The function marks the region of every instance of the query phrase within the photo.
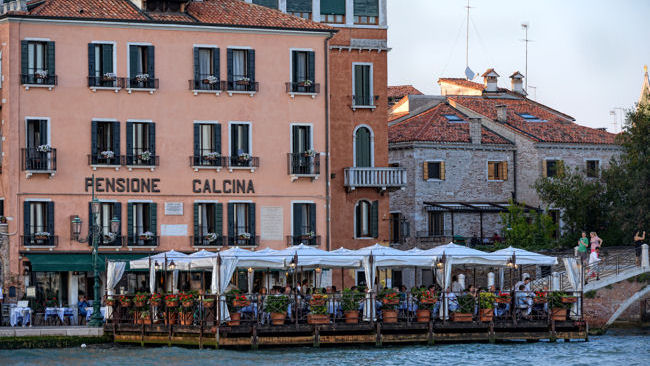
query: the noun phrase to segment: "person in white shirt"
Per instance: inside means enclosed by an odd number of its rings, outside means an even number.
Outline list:
[[[520,286],[524,285],[524,291],[528,292],[532,291],[530,289],[530,281],[531,283],[530,277],[528,274],[524,274],[523,279],[515,284],[513,290],[518,291],[519,291]]]
[[[464,291],[464,287],[462,285],[458,280],[457,276],[453,276],[452,279],[452,289],[451,287],[452,292],[457,293],[461,293]]]
[[[596,280],[599,280],[599,262],[601,261],[600,256],[600,248],[598,247],[593,251],[592,251],[589,257],[589,270],[587,278],[584,283],[587,283],[587,279],[592,277],[596,277]]]

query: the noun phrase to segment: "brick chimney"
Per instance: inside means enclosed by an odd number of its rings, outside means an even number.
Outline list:
[[[497,92],[498,90],[497,82],[498,80],[499,74],[497,74],[493,68],[490,68],[483,74],[485,90],[487,92]]]
[[[517,71],[510,76],[511,80],[511,90],[516,93],[523,95],[526,95],[526,92],[523,87],[523,82],[524,76],[518,71]]]
[[[504,123],[507,122],[507,106],[505,105],[496,105],[497,115],[497,121],[500,122]]]
[[[481,118],[473,117],[472,116],[469,120],[470,137],[472,145],[473,144],[481,144],[482,135],[482,131]]]

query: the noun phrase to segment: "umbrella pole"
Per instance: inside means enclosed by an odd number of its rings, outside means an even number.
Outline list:
[[[344,282],[345,284],[344,279],[344,267],[342,267],[340,268],[341,276],[341,290],[345,289]]]

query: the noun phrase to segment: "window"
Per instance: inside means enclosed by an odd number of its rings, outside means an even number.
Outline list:
[[[216,123],[194,123],[194,145],[193,166],[211,166],[218,167],[222,166],[221,147],[221,125]]]
[[[308,93],[315,93],[315,54],[311,51],[292,51],[292,85],[291,92]]]
[[[49,121],[44,119],[29,119],[26,124],[26,146],[24,154],[24,170],[33,171],[43,171],[56,170],[56,151],[50,147],[49,136]]]
[[[54,229],[54,202],[32,201],[26,201],[24,204],[24,245],[51,246],[56,244]]]
[[[340,24],[345,23],[346,5],[344,0],[321,0],[320,8],[321,16],[321,22],[327,23]]]
[[[366,200],[362,200],[357,203],[355,216],[356,228],[356,237],[362,238],[367,237],[378,238],[378,201],[371,202]]]
[[[311,131],[311,126],[307,125],[293,125],[291,133],[292,143],[292,153],[290,157],[290,174],[318,174],[316,167],[317,156],[313,149]]]
[[[117,202],[100,202],[100,214],[95,217],[95,224],[100,226],[101,229],[100,234],[100,245],[116,245],[121,246],[122,244],[120,234],[114,235],[111,232],[111,222],[114,217],[121,221],[121,203]],[[88,222],[91,222],[92,212],[92,202],[89,202],[89,211]]]
[[[488,181],[504,181],[508,179],[508,166],[507,162],[503,161],[488,161]]]
[[[21,64],[22,74],[21,78],[22,84],[35,84],[52,85],[56,84],[55,67],[55,49],[54,42],[46,41],[21,41]]]
[[[256,244],[255,231],[256,231],[255,220],[255,203],[228,203],[228,225],[229,245],[233,246],[237,245],[242,246],[250,246]]]
[[[155,124],[150,122],[127,122],[127,165],[134,166],[154,166],[158,165],[158,158],[155,154]]]
[[[220,85],[220,57],[219,48],[203,47],[194,47],[194,73],[193,90],[221,90]]]
[[[206,203],[194,203],[194,246],[220,246],[224,245],[222,224],[223,206],[221,203],[211,202]]]
[[[312,203],[293,203],[293,214],[292,212],[293,220],[293,236],[290,245],[297,245],[302,244],[309,245],[319,245],[316,235],[316,204]]]
[[[228,90],[233,91],[256,91],[257,89],[255,79],[255,51],[251,49],[228,49],[227,53],[228,59]]]
[[[231,166],[246,167],[252,166],[251,148],[250,145],[251,143],[250,124],[242,123],[232,123],[230,126],[230,152],[231,156],[230,163]]]
[[[355,135],[355,167],[373,167],[373,154],[372,137],[370,129],[362,126],[356,129]]]
[[[291,15],[306,19],[311,19],[311,12],[292,12],[288,11],[287,13]]]
[[[130,202],[128,205],[128,245],[133,246],[156,246],[158,242],[156,234],[157,232],[157,203],[139,202]]]
[[[535,116],[528,113],[518,113],[519,116],[523,118],[526,122],[548,122],[545,120],[543,120]]]
[[[409,222],[405,219],[401,213],[390,213],[390,243],[403,244],[403,239],[411,234],[408,232],[410,231]]]
[[[91,165],[120,165],[120,123],[113,121],[91,121]]]
[[[372,81],[372,68],[370,64],[354,64],[353,67],[354,71],[353,80],[353,101],[355,106],[373,106]]]
[[[378,0],[354,0],[354,24],[373,25],[378,24],[378,14],[379,16]]]
[[[115,74],[114,55],[114,44],[106,44],[90,43],[88,46],[88,64],[89,70],[88,87],[118,87],[117,79]]]
[[[587,177],[594,178],[598,178],[599,176],[599,163],[601,163],[597,160],[587,160],[586,163],[586,171]]]
[[[426,161],[423,165],[423,175],[425,181],[430,179],[437,180],[445,180],[445,161]]]
[[[255,4],[263,6],[274,9],[278,9],[278,0],[252,0],[253,4]]]
[[[428,214],[428,235],[431,237],[440,236],[444,236],[444,213],[440,212],[436,212],[430,211]]]
[[[562,173],[563,169],[563,161],[561,160],[544,160],[543,163],[543,176],[546,177],[556,177]]]
[[[136,88],[153,89],[157,88],[157,81],[155,78],[154,46],[150,45],[129,45],[129,77],[128,88]]]
[[[286,9],[287,13],[296,16],[307,19],[311,19],[312,7],[312,0],[286,0]]]
[[[466,122],[461,118],[455,115],[451,114],[445,114],[444,116],[449,122],[454,123],[461,123]]]

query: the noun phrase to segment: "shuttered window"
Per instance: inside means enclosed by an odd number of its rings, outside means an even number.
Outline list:
[[[120,122],[95,121],[91,121],[91,165],[120,165]]]
[[[371,65],[365,64],[356,64],[354,67],[353,81],[354,89],[353,101],[355,106],[373,106],[373,92],[371,87],[372,73]]]
[[[445,180],[445,162],[441,161],[427,161],[423,163],[423,176],[424,180],[434,179],[435,180]]]
[[[219,48],[207,47],[194,47],[193,52],[194,75],[193,90],[220,90],[220,52]]]
[[[321,22],[327,23],[331,23],[340,24],[345,23],[346,5],[344,0],[321,0],[321,10],[320,8],[321,16]]]
[[[256,90],[253,86],[255,82],[255,50],[249,49],[232,49],[228,48],[227,53],[228,74],[227,77],[229,86],[229,90],[244,91]]]
[[[157,203],[134,203],[130,202],[127,206],[127,222],[129,241],[129,245],[150,246],[154,246],[158,243],[155,238],[157,231]],[[153,239],[146,239],[145,236],[149,234],[153,236]]]
[[[292,51],[292,80],[293,86],[292,90],[296,92],[313,92],[313,84],[315,81],[315,53],[311,51]]]
[[[24,223],[24,245],[35,245],[50,246],[55,245],[54,233],[54,203],[52,202],[26,201],[28,202],[24,202],[24,215],[23,219]]]
[[[116,77],[114,71],[114,61],[113,63],[114,48],[113,44],[108,44],[88,43],[88,85],[91,87],[116,87]]]
[[[371,134],[369,129],[365,127],[361,127],[356,130],[355,136],[355,167],[372,167],[372,153]]]
[[[440,212],[428,212],[428,234],[430,237],[435,236],[444,236],[444,213]]]
[[[378,201],[371,201],[362,200],[357,203],[355,215],[356,231],[356,237],[369,237],[378,238],[378,226],[379,222],[378,217]]]
[[[278,9],[278,0],[252,0],[253,4],[255,4],[263,6],[274,9]]]
[[[297,238],[296,240],[307,239],[311,236],[316,236],[316,205],[312,203],[293,203],[293,236]],[[306,242],[303,244],[310,244]]]
[[[194,213],[194,245],[201,246],[205,246],[224,245],[223,236],[223,206],[221,203],[211,202],[206,203],[194,203],[193,209]]]
[[[508,179],[508,166],[507,162],[503,161],[488,161],[488,181],[504,181]]]
[[[21,41],[21,82],[24,84],[36,84],[53,85],[55,82],[55,43],[50,41]]]
[[[228,241],[229,245],[241,245],[245,246],[250,245],[256,245],[256,230],[255,203],[228,203]]]
[[[150,45],[129,45],[129,79],[128,86],[132,88],[154,88],[156,85],[155,80],[155,55],[154,46]]]
[[[378,20],[379,10],[378,0],[354,0],[354,24],[378,24]]]
[[[156,158],[155,154],[156,150],[155,139],[155,123],[149,122],[126,122],[127,165],[131,165],[152,166],[156,165]]]
[[[287,13],[296,16],[301,17],[307,19],[311,19],[312,7],[312,0],[286,0],[286,9]]]

